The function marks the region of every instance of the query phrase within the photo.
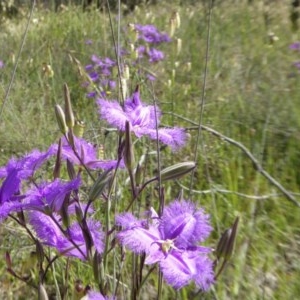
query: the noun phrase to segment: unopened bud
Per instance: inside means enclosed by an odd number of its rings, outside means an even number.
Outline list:
[[[126,99],[127,97],[127,93],[128,89],[127,86],[127,82],[126,78],[122,77],[121,80],[120,85],[121,83],[121,89],[123,97],[123,99]]]
[[[56,160],[53,172],[53,175],[54,179],[59,178],[60,174],[61,164],[61,156],[62,144],[61,139],[59,139],[58,148],[56,156]]]
[[[54,76],[54,72],[50,64],[43,63],[42,69],[43,75],[44,76],[50,78],[52,78]]]
[[[162,170],[160,174],[161,176],[161,180],[163,181],[177,179],[192,171],[196,166],[195,162],[191,161],[189,162],[184,162],[173,165]]]
[[[75,120],[75,124],[73,130],[74,135],[78,137],[82,137],[84,132],[85,127],[85,123],[83,121]]]
[[[180,28],[181,23],[180,14],[179,15],[178,11],[174,11],[171,17],[171,19],[173,19],[175,24],[175,28],[177,29]]]
[[[176,40],[176,54],[179,55],[181,51],[182,47],[182,39],[178,38]]]
[[[128,121],[126,121],[125,126],[125,139],[124,152],[123,157],[124,155],[124,162],[126,166],[129,171],[132,171],[134,167],[134,154],[132,141],[130,129],[130,125]]]
[[[40,283],[38,287],[38,299],[41,300],[47,300],[49,299],[45,288],[43,284]]]
[[[172,37],[174,36],[175,31],[176,27],[176,23],[174,22],[176,22],[174,18],[170,18],[169,25],[169,36]]]
[[[55,105],[55,112],[57,121],[60,131],[64,134],[66,134],[68,130],[68,128],[67,126],[64,112],[60,105]]]
[[[221,238],[217,246],[216,253],[216,255],[218,259],[223,258],[227,261],[231,258],[233,252],[236,236],[238,226],[239,218],[240,217],[237,217],[232,227],[226,230],[225,231],[221,237]]]
[[[91,188],[89,195],[89,199],[90,201],[94,201],[102,193],[104,189],[110,182],[112,178],[111,169],[109,169],[102,173],[95,182],[93,186]]]
[[[139,163],[138,163],[136,168],[135,175],[135,182],[138,187],[141,184],[142,180],[142,175],[143,169]]]
[[[72,108],[71,102],[69,89],[66,83],[64,85],[64,91],[65,109],[66,123],[69,128],[73,128],[75,124],[75,120]]]
[[[70,179],[72,180],[76,178],[76,174],[74,166],[70,160],[68,158],[67,161],[67,171]]]
[[[130,72],[129,67],[126,63],[126,65],[124,65],[123,74],[124,78],[127,80],[131,79],[130,78]]]
[[[192,65],[191,62],[187,62],[184,66],[184,69],[188,72],[192,71],[191,70]]]

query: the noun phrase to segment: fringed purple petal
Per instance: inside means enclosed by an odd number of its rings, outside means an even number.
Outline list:
[[[158,130],[158,140],[164,144],[165,144],[171,147],[173,151],[175,151],[185,145],[186,139],[186,134],[183,128],[161,128],[159,129]],[[157,139],[157,134],[156,129],[147,129],[149,130],[145,130],[145,134],[149,135],[151,139]]]
[[[170,285],[176,289],[180,289],[188,284],[192,281],[195,281],[196,285],[203,290],[207,290],[211,285],[214,281],[214,276],[212,266],[212,262],[206,257],[201,255],[196,251],[180,251],[174,250],[169,253],[165,259],[160,262],[160,268],[163,274],[165,281]]]
[[[189,201],[175,201],[165,207],[163,216],[160,225],[160,229],[164,234],[164,238],[171,239],[175,239],[175,243],[177,247],[185,248],[189,246],[194,245],[198,242],[204,241],[209,235],[212,229],[209,223],[209,215],[206,215],[202,209],[196,209],[195,204]]]
[[[107,101],[103,99],[98,99],[97,102],[99,109],[100,116],[107,121],[110,125],[115,126],[119,129],[123,131],[125,130],[125,122],[129,120],[127,116],[120,105],[117,101]]]
[[[145,252],[148,253],[150,249],[150,247],[155,241],[160,239],[160,234],[157,228],[152,226],[151,225],[147,226],[143,224],[144,222],[136,220],[131,214],[127,213],[119,216],[116,219],[116,224],[125,228],[117,234],[117,236],[123,246],[126,246],[134,252],[137,253]]]

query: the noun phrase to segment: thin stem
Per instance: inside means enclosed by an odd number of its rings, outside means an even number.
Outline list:
[[[201,100],[200,113],[196,142],[196,147],[194,151],[194,161],[196,164],[198,157],[198,151],[199,141],[201,142],[201,146],[202,150],[205,148],[203,144],[203,140],[201,139],[202,135],[202,129],[201,125],[202,125],[203,116],[205,100],[206,89],[206,85],[208,70],[209,51],[210,49],[210,36],[211,26],[212,4],[212,0],[211,0],[209,4],[208,21],[207,28],[206,49],[205,57],[204,76],[202,90]],[[194,169],[191,174],[189,199],[190,197],[191,199],[191,191],[193,187],[193,185],[195,174],[196,169]]]
[[[27,22],[21,44],[17,55],[16,62],[14,68],[12,72],[11,78],[2,104],[0,110],[0,119],[1,119],[4,109],[4,107],[8,99],[12,86],[15,76],[17,68],[19,63],[20,57],[24,47],[27,34],[29,30],[29,26],[33,15],[34,8],[36,4],[36,0],[32,0],[31,4],[32,3],[29,16]]]
[[[243,144],[236,141],[207,126],[201,125],[201,128],[224,141],[225,141],[237,147],[242,150],[251,161],[252,161],[254,169],[262,175],[272,184],[279,190],[283,193],[288,200],[298,207],[300,207],[300,203],[296,200],[292,193],[285,189],[283,185],[282,185],[266,171],[250,151]],[[196,123],[188,119],[175,114],[175,116],[183,119],[190,122],[192,124],[197,125]],[[187,129],[190,130],[194,130],[199,128],[197,127],[191,127]]]

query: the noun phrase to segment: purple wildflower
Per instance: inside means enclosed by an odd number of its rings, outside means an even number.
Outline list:
[[[142,135],[147,135],[152,139],[157,139],[161,142],[169,146],[174,150],[175,150],[185,145],[186,135],[182,128],[159,128],[157,133],[155,119],[157,119],[157,125],[159,125],[159,121],[161,114],[160,110],[156,107],[156,115],[154,106],[148,106],[141,102],[140,96],[138,88],[133,94],[132,98],[125,101],[124,110],[117,101],[109,101],[99,98],[96,103],[99,105],[99,110],[101,117],[105,119],[110,124],[117,127],[120,131],[125,131],[125,123],[128,121],[132,130],[139,139]]]
[[[32,226],[36,232],[38,237],[45,245],[56,248],[63,255],[76,257],[83,260],[87,260],[87,251],[85,239],[80,225],[78,223],[74,223],[67,229],[64,234],[61,230],[62,226],[62,222],[58,216],[53,214],[52,218],[49,216],[37,211],[34,211],[29,214],[29,221]],[[103,253],[104,249],[104,234],[101,229],[101,223],[90,219],[87,222],[88,229],[92,238],[93,243],[95,248],[99,253]],[[77,247],[74,246],[75,243]]]
[[[4,68],[5,65],[3,61],[1,59],[0,61],[0,69]]]
[[[15,159],[15,158],[10,159],[7,165],[3,167],[0,168],[0,178],[7,176],[10,170],[14,169],[18,169],[19,174],[19,178],[24,179],[33,176],[34,172],[50,157],[54,155],[56,152],[56,147],[52,146],[45,152],[41,152],[38,150],[34,150],[30,153],[19,159]]]
[[[112,300],[116,298],[112,297],[108,297],[104,296],[99,292],[93,291],[89,291],[87,294],[86,298],[82,298],[88,300],[109,300],[111,299]]]
[[[136,253],[146,253],[147,256],[144,264],[150,264],[159,263],[160,268],[167,283],[177,289],[179,289],[193,281],[203,290],[207,290],[214,281],[213,265],[207,254],[212,250],[202,246],[198,246],[197,243],[207,238],[212,229],[209,223],[209,216],[205,214],[202,209],[198,210],[192,202],[186,201],[175,201],[165,208],[163,215],[159,218],[153,209],[150,223],[145,220],[137,220],[132,214],[128,213],[120,215],[116,218],[116,224],[122,226],[123,230],[117,235],[122,245],[126,246]]]
[[[87,168],[94,169],[105,169],[116,168],[117,164],[117,160],[99,160],[97,157],[97,147],[86,141],[82,138],[74,137],[75,147],[78,154],[81,159],[80,161],[74,153],[73,149],[65,139],[63,140],[62,153],[62,157],[65,159],[69,159],[73,164],[77,165],[81,165],[81,162],[82,161]],[[125,164],[121,160],[119,167],[123,168]],[[57,150],[57,144],[56,147]]]
[[[48,211],[50,207],[51,212],[59,212],[64,204],[65,197],[73,191],[78,189],[81,182],[80,178],[77,178],[69,182],[63,182],[59,179],[55,179],[52,183],[43,183],[38,186],[35,186],[26,193],[26,197],[24,199],[23,209],[32,210],[44,211]]]
[[[91,81],[96,85],[97,85],[101,92],[106,91],[110,91],[116,88],[116,82],[110,78],[108,78],[112,76],[112,71],[115,66],[116,66],[116,62],[112,60],[109,58],[101,58],[94,54],[91,58],[92,64],[90,64],[86,65],[85,69],[87,72]],[[88,97],[93,97],[93,91],[88,93]]]
[[[17,201],[23,197],[18,196],[20,188],[21,180],[19,174],[19,170],[15,169],[11,169],[13,170],[10,170],[6,178],[3,182],[0,188],[0,222],[5,219],[8,215],[9,213],[14,212],[20,210],[21,206],[21,202]]]
[[[139,56],[141,58],[145,56],[143,55],[147,55],[150,63],[154,63],[160,61],[164,59],[164,54],[163,52],[158,50],[154,48],[152,48],[148,49],[147,47],[143,46],[139,46],[137,50],[138,50]]]
[[[296,42],[292,44],[289,46],[290,49],[300,51],[300,42]]]
[[[299,71],[300,69],[300,62],[299,61],[292,64],[295,66]]]
[[[141,39],[148,43],[157,44],[164,42],[170,42],[171,40],[169,36],[165,33],[163,33],[159,32],[157,28],[153,25],[145,25],[135,24],[135,28],[139,33],[139,39]]]

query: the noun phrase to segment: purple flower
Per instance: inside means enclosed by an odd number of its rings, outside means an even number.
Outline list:
[[[78,154],[81,159],[80,161],[74,153],[73,149],[65,139],[63,140],[62,153],[62,157],[65,159],[69,159],[73,164],[77,165],[81,165],[81,162],[82,161],[87,168],[94,169],[105,169],[116,168],[117,164],[117,160],[99,160],[97,157],[97,147],[86,141],[82,138],[74,137],[75,147]],[[121,161],[119,167],[121,168],[125,167],[123,161]],[[57,144],[56,147],[57,150]]]
[[[87,249],[85,239],[80,225],[76,222],[71,225],[65,232],[62,232],[62,222],[58,216],[53,214],[52,219],[51,217],[40,212],[34,211],[29,214],[29,221],[32,226],[36,232],[38,237],[45,245],[56,248],[63,255],[76,257],[83,260],[87,260]],[[104,234],[102,231],[100,222],[89,219],[87,222],[87,226],[93,242],[95,248],[99,253],[103,253],[104,249]],[[73,245],[76,243],[77,247]]]
[[[99,292],[93,291],[89,291],[87,294],[87,298],[83,298],[83,299],[90,300],[109,300],[111,299],[112,300],[116,298],[112,297],[108,297],[104,296]]]
[[[300,42],[296,42],[292,44],[289,46],[290,49],[300,51]]]
[[[139,33],[139,39],[141,39],[148,43],[158,44],[164,42],[170,42],[171,40],[169,36],[165,33],[163,33],[159,32],[157,28],[153,25],[145,25],[135,24],[135,28]]]
[[[120,131],[125,131],[125,123],[128,121],[132,130],[138,138],[144,135],[148,136],[152,139],[157,139],[161,142],[169,146],[174,150],[175,150],[185,145],[186,135],[182,128],[159,128],[157,133],[155,119],[157,119],[157,125],[159,125],[159,121],[161,114],[160,110],[156,107],[156,115],[154,106],[148,106],[141,102],[140,96],[138,88],[133,94],[132,98],[125,101],[124,110],[117,101],[109,101],[99,98],[96,103],[99,105],[99,110],[101,117],[105,119],[110,124],[117,127]]]
[[[299,71],[300,69],[300,62],[299,61],[292,64],[295,66]]]
[[[158,50],[154,48],[152,48],[148,49],[147,47],[143,46],[139,46],[137,50],[138,50],[139,56],[141,58],[145,55],[147,55],[150,63],[154,63],[160,61],[164,59],[164,54],[163,52]]]
[[[0,69],[4,68],[5,65],[3,61],[1,59],[0,61]]]
[[[10,159],[7,165],[5,166],[0,168],[0,178],[5,177],[7,176],[11,169],[18,169],[19,178],[24,179],[33,176],[34,172],[50,157],[54,155],[56,152],[56,147],[52,146],[45,152],[41,152],[38,150],[34,150],[30,153],[19,159],[15,159],[15,158]]]
[[[17,211],[21,209],[21,203],[17,200],[21,200],[22,196],[18,196],[20,188],[21,182],[21,180],[19,174],[19,170],[15,169],[11,169],[13,170],[10,170],[6,178],[3,182],[0,188],[0,222],[6,218],[11,212],[13,212]]]
[[[150,221],[142,220],[137,220],[132,214],[127,213],[117,216],[116,221],[117,225],[122,226],[123,230],[116,235],[122,244],[136,253],[146,253],[147,256],[144,264],[151,264],[158,263],[165,279],[167,283],[177,289],[179,289],[193,281],[203,290],[207,290],[214,281],[213,265],[207,254],[212,250],[196,244],[207,238],[212,229],[209,223],[209,216],[205,214],[202,209],[197,210],[193,202],[185,201],[175,201],[165,208],[163,215],[159,218],[156,213],[152,210]]]
[[[23,209],[30,210],[47,211],[51,210],[53,212],[59,212],[64,204],[65,197],[73,191],[78,189],[81,182],[80,178],[77,178],[69,182],[63,182],[59,179],[55,179],[52,183],[43,183],[38,186],[35,186],[26,193],[26,196],[23,201]],[[68,202],[72,202],[70,198]]]

